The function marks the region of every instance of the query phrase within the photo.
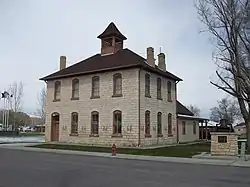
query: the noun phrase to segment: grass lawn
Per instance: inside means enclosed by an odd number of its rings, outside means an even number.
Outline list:
[[[188,145],[182,145],[167,147],[151,149],[146,149],[126,148],[117,148],[117,154],[126,154],[139,155],[156,156],[177,157],[191,157],[202,152],[210,152],[210,143],[196,143],[198,144]],[[73,150],[77,151],[98,152],[112,153],[111,152],[111,148],[105,147],[82,146],[80,145],[59,144],[39,144],[41,145],[29,146],[30,147],[43,148],[54,149]]]

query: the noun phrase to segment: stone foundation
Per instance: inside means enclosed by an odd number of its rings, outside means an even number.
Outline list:
[[[216,156],[237,156],[238,154],[238,138],[237,134],[228,132],[211,132],[211,155]]]

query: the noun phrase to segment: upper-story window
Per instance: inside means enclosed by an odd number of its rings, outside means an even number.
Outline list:
[[[167,97],[168,101],[172,101],[172,96],[171,98],[172,92],[172,85],[170,81],[168,81],[167,86]]]
[[[162,91],[161,86],[162,88],[161,84],[162,86],[161,82],[161,78],[157,78],[157,99],[162,99],[161,89]]]
[[[79,99],[79,79],[73,79],[72,82],[72,99]]]
[[[54,85],[54,101],[60,101],[61,93],[61,82],[60,81],[56,81]]]
[[[99,77],[97,76],[93,77],[92,78],[92,98],[99,98],[100,96],[100,84]]]
[[[113,75],[113,96],[122,96],[122,75],[120,73],[116,73],[118,74]]]
[[[150,97],[150,75],[149,74],[145,74],[145,95],[146,97]]]

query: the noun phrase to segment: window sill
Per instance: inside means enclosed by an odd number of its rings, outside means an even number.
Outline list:
[[[151,98],[151,96],[149,95],[144,95],[146,96],[144,97]]]
[[[71,98],[71,100],[79,100],[79,97],[74,97],[76,98]]]
[[[72,133],[68,136],[78,136],[78,133]]]
[[[59,99],[54,99],[53,102],[59,102],[61,100]]]
[[[168,100],[168,102],[172,102],[172,100]]]
[[[163,137],[163,134],[158,134],[157,137]]]
[[[90,134],[89,137],[99,137],[99,134]]]
[[[100,98],[100,96],[91,96],[90,99],[96,99]]]
[[[122,97],[124,95],[120,94],[116,94],[112,95],[112,97]]]
[[[122,134],[112,134],[111,138],[112,136],[112,138],[119,137],[117,138],[122,138]]]
[[[168,134],[168,137],[173,137],[173,135],[172,134]]]
[[[160,97],[157,97],[157,100],[164,100]]]
[[[152,136],[150,134],[146,134],[145,137],[146,138],[151,138]]]

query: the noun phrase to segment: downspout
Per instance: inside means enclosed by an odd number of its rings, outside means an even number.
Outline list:
[[[176,129],[177,133],[176,131],[176,138],[178,144],[179,142],[179,127],[178,118],[177,107],[176,109]],[[175,92],[175,96],[176,102],[177,104],[177,85],[179,82],[178,80],[176,83],[175,89],[176,87]]]
[[[140,89],[141,91],[140,86],[140,77],[141,67],[138,72],[138,147],[140,147],[141,143],[141,138],[140,134],[141,135],[140,131],[141,127],[140,129],[141,126],[140,113]]]

